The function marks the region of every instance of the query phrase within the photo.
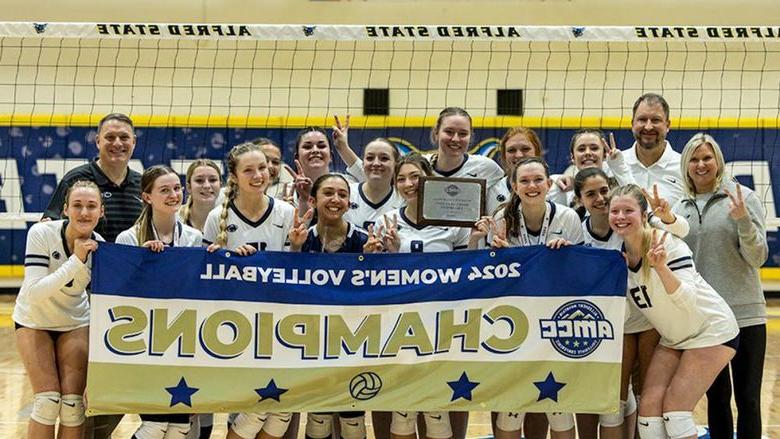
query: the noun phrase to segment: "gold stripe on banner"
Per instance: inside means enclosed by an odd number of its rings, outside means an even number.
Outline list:
[[[330,126],[334,124],[333,116],[265,116],[185,115],[154,116],[138,114],[131,114],[134,124],[139,127],[187,127],[270,128],[298,128],[308,126]],[[500,116],[473,117],[474,128],[506,128],[516,126],[523,126],[531,128],[571,129],[587,127],[598,127],[606,129],[629,129],[631,124],[631,115],[612,117]],[[752,118],[684,117],[671,119],[672,129],[729,129],[780,128],[780,118]],[[104,114],[95,115],[39,114],[0,114],[0,126],[96,126]],[[356,115],[351,117],[351,127],[356,128],[429,128],[435,124],[437,116],[431,110],[432,116],[362,116]]]
[[[439,361],[429,363],[344,367],[291,368],[279,369],[134,365],[90,362],[88,372],[89,415],[130,413],[257,412],[299,411],[400,410],[432,411],[437,410],[496,410],[500,411],[563,412],[594,413],[617,411],[619,398],[620,364],[582,361],[490,362]],[[593,398],[593,389],[599,389],[600,398]]]

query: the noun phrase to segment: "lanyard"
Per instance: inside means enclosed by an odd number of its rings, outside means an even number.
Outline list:
[[[543,219],[542,226],[537,244],[544,245],[547,241],[547,237],[551,220],[551,208],[549,203],[545,203],[546,207],[545,214]],[[522,246],[529,246],[533,245],[530,240],[522,210],[522,205],[519,208],[519,236]]]
[[[181,223],[177,220],[174,228],[173,235],[173,239],[172,246],[177,248],[178,244],[178,239],[182,232],[181,227]],[[155,240],[163,241],[159,237],[157,230],[152,221],[152,229],[154,234]]]

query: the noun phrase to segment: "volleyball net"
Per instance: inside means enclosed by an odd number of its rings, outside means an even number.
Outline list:
[[[615,133],[620,148],[631,146],[631,106],[645,92],[661,93],[670,103],[672,128],[668,138],[678,152],[693,133],[704,130],[719,140],[733,175],[756,190],[766,206],[773,243],[778,220],[773,195],[780,159],[775,155],[780,119],[780,27],[533,27],[511,26],[385,26],[63,23],[0,23],[0,266],[16,266],[22,259],[26,221],[36,221],[64,173],[95,156],[95,126],[103,115],[113,112],[127,112],[137,125],[138,142],[131,167],[138,169],[163,162],[182,172],[193,159],[205,157],[221,160],[232,145],[261,136],[278,141],[289,164],[292,160],[292,143],[298,128],[311,125],[332,126],[334,115],[351,114],[350,145],[359,153],[365,143],[377,136],[390,137],[403,152],[431,150],[428,134],[441,108],[453,105],[468,109],[476,127],[472,153],[496,157],[497,141],[508,127],[523,125],[539,132],[553,173],[562,172],[569,164],[569,141],[574,130],[591,126]],[[780,249],[773,249],[769,265],[774,265]]]

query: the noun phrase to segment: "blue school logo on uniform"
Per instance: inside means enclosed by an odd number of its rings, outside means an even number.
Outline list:
[[[551,319],[540,319],[541,338],[550,340],[554,348],[563,355],[570,358],[583,358],[595,351],[603,340],[614,340],[614,330],[611,322],[605,319],[603,312],[592,302],[584,300],[575,300],[564,304],[556,310]]]

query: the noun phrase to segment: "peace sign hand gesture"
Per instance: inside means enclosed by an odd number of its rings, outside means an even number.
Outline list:
[[[303,217],[299,217],[297,206],[294,208],[293,225],[288,234],[288,238],[290,243],[290,247],[291,251],[299,251],[306,240],[308,235],[308,224],[313,216],[313,210],[310,206]]]
[[[618,148],[615,140],[614,133],[610,132],[609,135],[609,144],[604,137],[601,138],[601,142],[605,152],[605,158],[612,160],[616,160],[620,157],[622,153]]]
[[[736,186],[736,194],[732,194],[728,189],[723,189],[730,199],[729,211],[729,215],[732,219],[736,221],[746,217],[748,213],[741,188],[741,185],[737,183]]]
[[[368,239],[363,248],[363,253],[378,253],[384,251],[384,246],[381,237],[379,236],[381,233],[381,225],[378,229],[376,234],[373,225],[369,225],[367,230],[368,234]]]
[[[334,115],[335,122],[335,126],[332,127],[333,132],[332,135],[336,148],[340,149],[344,147],[348,148],[348,133],[350,122],[350,116],[348,113],[345,117],[344,124],[342,124],[340,120],[338,115]]]
[[[650,206],[652,213],[659,218],[666,224],[671,224],[676,221],[676,217],[672,212],[671,207],[667,200],[659,196],[658,192],[658,188],[655,183],[653,186],[653,197],[643,188],[642,191]]]
[[[397,214],[393,214],[392,222],[385,213],[384,218],[385,229],[382,235],[382,239],[384,247],[388,252],[398,252],[400,248],[401,242],[398,232],[398,218]]]
[[[297,158],[295,161],[296,168],[296,172],[294,172],[294,181],[295,189],[298,195],[298,200],[300,204],[307,205],[313,183],[311,179],[304,174],[303,166]]]
[[[657,229],[653,229],[651,233],[651,242],[650,247],[647,253],[647,259],[652,267],[658,267],[665,266],[667,261],[667,253],[664,244],[669,232],[664,232],[660,240],[658,240],[657,233],[658,233]]]

